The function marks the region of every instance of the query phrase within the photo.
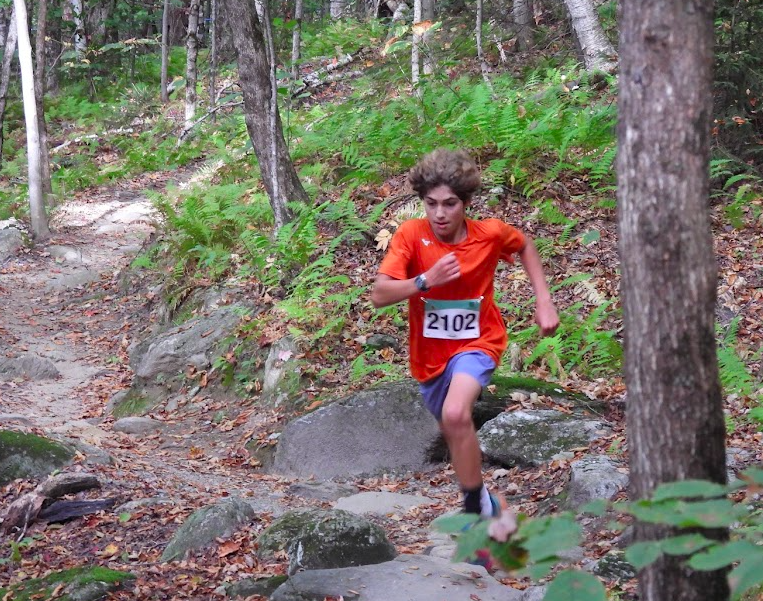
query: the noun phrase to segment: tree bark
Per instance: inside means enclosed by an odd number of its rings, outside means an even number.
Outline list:
[[[434,72],[435,64],[431,47],[432,33],[429,27],[425,32],[422,39],[422,45],[424,49],[422,64],[423,74],[430,75]],[[422,0],[422,21],[434,22],[435,18],[435,4],[434,0]]]
[[[48,221],[45,211],[45,202],[41,176],[40,153],[40,142],[37,113],[35,100],[34,79],[30,37],[29,37],[27,12],[24,0],[14,0],[18,39],[19,59],[22,81],[22,91],[27,139],[28,169],[28,180],[30,203],[30,210],[32,233],[35,240],[42,240],[49,237]]]
[[[17,39],[16,14],[15,7],[12,7],[9,22],[8,29],[5,40],[3,59],[0,74],[0,166],[2,163],[2,153],[4,142],[4,130],[3,125],[7,99],[7,93],[9,84],[12,61],[15,54]]]
[[[186,67],[186,85],[185,108],[185,127],[190,127],[194,120],[196,111],[197,97],[197,66],[198,44],[198,31],[200,0],[190,0],[188,18],[188,29],[186,43],[187,54]]]
[[[615,51],[606,36],[600,23],[592,0],[564,0],[580,50],[587,71],[602,71],[611,72],[616,68]]]
[[[339,19],[343,16],[346,9],[346,0],[330,0],[330,15],[332,19]]]
[[[421,97],[422,91],[419,86],[420,82],[420,54],[422,39],[422,35],[417,33],[416,24],[420,23],[422,19],[422,0],[414,0],[413,25],[414,25],[412,37],[411,56],[411,79],[413,91],[416,96]]]
[[[210,110],[215,110],[216,102],[216,87],[217,65],[217,56],[218,52],[217,47],[217,21],[218,15],[217,0],[210,0],[210,18],[209,33],[210,41],[209,64],[209,78]],[[213,114],[213,121],[216,117]]]
[[[514,0],[513,5],[513,17],[514,23],[517,29],[517,46],[520,51],[527,51],[532,46],[533,32],[532,0]]]
[[[47,7],[47,0],[38,0],[38,7],[37,28],[35,42],[36,69],[34,75],[35,98],[36,104],[40,140],[41,162],[41,173],[43,190],[48,201],[52,199],[48,196],[52,193],[49,150],[44,108],[46,51]]]
[[[169,40],[169,22],[170,0],[164,0],[163,7],[162,26],[161,49],[161,91],[160,91],[162,103],[166,104],[169,102],[168,83]]]
[[[273,209],[276,229],[288,222],[291,218],[287,205],[289,201],[309,202],[309,198],[302,186],[288,152],[277,107],[273,103],[274,96],[270,80],[270,68],[267,58],[267,51],[257,15],[249,0],[223,0],[220,13],[226,15],[238,58],[240,84],[242,88],[247,128],[259,163],[263,181]],[[276,162],[270,161],[273,147],[276,151]],[[270,123],[275,115],[275,127]]]
[[[647,497],[660,483],[688,479],[708,479],[722,484],[726,480],[723,414],[714,329],[717,278],[708,207],[713,45],[712,0],[627,0],[623,2],[620,30],[620,78],[617,174],[626,361],[628,449],[630,459],[631,499]],[[693,572],[682,566],[681,558],[667,557],[639,572],[640,598],[644,601],[726,601],[729,592],[724,572]],[[666,528],[637,523],[635,532],[637,540],[660,539],[671,532]],[[704,534],[723,539],[723,531]]]
[[[74,41],[75,52],[78,60],[82,60],[86,57],[87,46],[85,26],[84,11],[83,0],[71,0],[72,18],[75,26]]]
[[[291,72],[292,79],[295,83],[299,78],[300,73],[299,68],[301,37],[302,22],[304,14],[304,4],[303,0],[295,0],[295,9],[294,18],[296,23],[294,28],[292,37]]]

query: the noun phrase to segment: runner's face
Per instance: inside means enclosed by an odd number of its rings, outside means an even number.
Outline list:
[[[457,243],[463,239],[465,232],[464,224],[465,216],[465,204],[453,191],[449,186],[443,184],[431,189],[423,198],[426,215],[434,233],[440,241],[448,243]]]

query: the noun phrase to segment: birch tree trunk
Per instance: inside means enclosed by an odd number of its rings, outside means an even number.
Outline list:
[[[28,180],[30,203],[30,212],[32,233],[35,240],[44,240],[50,235],[45,207],[45,202],[41,176],[40,153],[40,143],[35,96],[31,43],[27,27],[28,22],[26,6],[24,0],[14,0],[18,40],[19,60],[21,71],[23,100],[27,140],[28,168]]]
[[[216,86],[217,64],[217,17],[217,0],[210,0],[210,24],[209,28],[210,44],[209,60],[210,64],[209,72],[210,82],[209,80],[210,109],[214,111],[216,104]],[[212,119],[216,121],[216,115],[213,114]]]
[[[520,51],[527,51],[532,45],[533,29],[532,0],[514,0],[512,9],[514,23],[517,29],[517,46]]]
[[[291,59],[292,67],[291,71],[292,81],[296,82],[300,77],[299,68],[301,37],[302,20],[304,15],[304,4],[303,0],[295,0],[295,11],[294,18],[296,22],[293,30],[292,41],[292,50]]]
[[[625,339],[625,371],[628,390],[627,425],[632,500],[648,496],[660,483],[689,479],[708,479],[722,484],[726,481],[724,420],[717,362],[714,322],[717,277],[709,212],[709,163],[712,108],[713,0],[625,0],[622,5],[620,32],[620,76],[617,175]],[[644,601],[724,601],[730,596],[724,572],[694,572],[685,567],[683,558],[667,556],[639,572],[640,598]],[[638,541],[659,539],[676,532],[665,527],[638,523],[634,532]],[[726,532],[703,532],[706,536],[723,539]]]
[[[431,46],[432,34],[431,29],[427,28],[423,35],[422,44],[424,50],[422,64],[424,75],[430,75],[434,72],[435,64]],[[435,4],[434,0],[422,0],[422,21],[434,22],[435,18]]]
[[[163,5],[161,44],[161,88],[160,93],[162,103],[166,104],[169,102],[168,83],[169,40],[169,22],[170,0],[164,0]]]
[[[186,65],[186,84],[185,107],[185,127],[190,128],[193,123],[196,111],[197,97],[197,66],[198,44],[198,31],[200,0],[190,0],[188,19],[188,29],[186,41],[187,56]]]
[[[87,46],[85,25],[83,0],[71,0],[72,16],[75,27],[74,38],[74,42],[75,52],[78,60],[83,60],[86,56]]]
[[[15,52],[17,39],[16,14],[15,7],[12,7],[4,47],[3,59],[0,74],[0,166],[2,163],[2,153],[4,142],[4,120],[7,98],[7,94],[10,78],[11,67]]]
[[[342,17],[346,9],[346,0],[330,0],[330,15],[332,19],[338,19]]]
[[[488,66],[484,58],[482,42],[483,16],[483,0],[477,0],[476,9],[476,21],[475,32],[477,55],[483,78],[492,95],[495,96],[494,88],[490,79]]]
[[[276,230],[292,219],[287,205],[288,201],[308,202],[309,198],[302,186],[288,152],[282,129],[278,107],[273,102],[275,94],[271,84],[271,71],[267,56],[267,51],[257,15],[249,0],[221,0],[221,14],[225,14],[232,36],[238,59],[240,85],[242,89],[246,124],[260,168],[264,185],[269,196],[274,215]],[[276,161],[271,160],[274,152]]]
[[[44,108],[46,52],[47,6],[47,0],[38,0],[38,7],[37,28],[35,40],[35,46],[36,68],[34,74],[34,87],[39,131],[41,155],[41,167],[42,187],[48,201],[49,196],[52,192],[49,152]]]
[[[422,35],[418,31],[417,24],[421,22],[422,18],[422,0],[414,0],[413,28],[411,54],[411,78],[414,94],[418,97],[422,97],[422,91],[420,87],[420,52],[422,39]]]
[[[600,23],[592,0],[564,0],[586,69],[588,72],[599,71],[612,72],[616,67],[616,53],[606,36]]]

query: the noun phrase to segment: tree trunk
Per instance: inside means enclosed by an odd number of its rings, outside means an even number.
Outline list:
[[[38,7],[37,28],[35,42],[35,49],[36,65],[34,81],[35,95],[40,141],[41,159],[41,173],[43,190],[47,199],[51,200],[49,196],[52,192],[49,151],[48,147],[47,130],[44,108],[46,48],[47,8],[47,0],[38,0]]]
[[[186,66],[186,85],[185,108],[185,128],[191,127],[195,117],[197,100],[197,81],[198,29],[200,0],[190,0],[188,19],[188,30],[186,42],[187,55]]]
[[[488,66],[484,58],[482,42],[483,16],[483,0],[477,0],[476,7],[476,16],[475,35],[477,55],[483,78],[492,95],[495,96],[494,88],[490,79]]]
[[[42,240],[48,238],[50,234],[45,209],[45,203],[41,177],[40,152],[40,142],[35,97],[31,44],[29,34],[27,12],[24,0],[14,0],[18,38],[19,60],[21,69],[23,102],[27,139],[28,169],[28,180],[30,203],[30,210],[32,233],[35,240]]]
[[[338,19],[342,17],[346,9],[346,0],[330,0],[330,15],[332,19]]]
[[[240,84],[243,94],[246,124],[260,168],[264,185],[271,201],[277,230],[291,219],[287,205],[289,201],[309,202],[309,198],[302,186],[288,152],[277,107],[273,103],[274,96],[270,80],[270,69],[267,58],[267,51],[256,13],[248,0],[223,0],[220,13],[226,15],[238,58]],[[271,161],[272,148],[276,148],[276,161]],[[275,115],[275,127],[270,123]]]
[[[708,206],[709,188],[710,123],[712,112],[713,0],[697,0],[688,4],[679,0],[623,1],[620,31],[620,83],[617,172],[626,358],[625,371],[628,390],[627,423],[632,499],[647,497],[660,483],[689,479],[707,479],[720,483],[726,482],[724,428],[714,329],[717,278]],[[638,572],[642,601],[725,601],[729,594],[724,572],[693,572],[682,566],[681,558],[668,557]],[[672,532],[666,528],[638,523],[635,530],[637,541],[661,538]],[[723,531],[704,534],[723,539]]]
[[[210,18],[209,33],[210,39],[209,66],[209,78],[210,110],[214,110],[216,105],[216,86],[217,64],[217,21],[218,17],[217,0],[210,0]],[[213,120],[216,120],[216,115],[213,115]]]
[[[517,30],[517,46],[520,51],[527,51],[532,46],[533,32],[532,0],[514,0],[513,5],[513,17],[515,26]]]
[[[592,0],[564,0],[587,72],[601,71],[612,72],[616,67],[616,52],[608,40],[600,23]]]
[[[422,21],[422,0],[414,0],[413,27],[411,54],[411,78],[413,91],[416,96],[421,97],[422,91],[419,86],[420,82],[420,55],[422,36],[417,30],[416,25]]]
[[[169,42],[169,22],[170,0],[164,0],[163,5],[162,25],[161,48],[161,88],[160,93],[162,103],[166,104],[169,102],[168,83]]]
[[[423,35],[422,44],[424,51],[422,65],[424,75],[430,75],[434,72],[435,64],[431,47],[430,45],[432,37],[431,28],[427,28]],[[434,22],[435,18],[435,4],[434,0],[422,0],[422,21]]]
[[[304,14],[304,4],[303,0],[295,0],[295,11],[294,18],[296,23],[293,30],[292,41],[292,51],[291,60],[292,66],[291,73],[292,79],[295,83],[300,77],[299,68],[301,37],[302,21]]]
[[[59,90],[58,70],[57,65],[62,52],[61,37],[61,19],[53,19],[50,23],[48,29],[48,34],[45,47],[46,51],[45,59],[46,69],[45,89],[48,95],[56,95]],[[50,0],[49,5],[54,12],[57,9],[59,4],[57,0]]]
[[[16,14],[15,7],[12,7],[9,21],[7,34],[5,39],[3,59],[0,74],[0,166],[2,163],[2,153],[4,142],[4,120],[12,61],[15,54],[17,39]]]
[[[83,0],[71,0],[72,16],[73,22],[75,26],[74,41],[75,52],[78,60],[83,60],[86,56],[87,46],[84,13]]]

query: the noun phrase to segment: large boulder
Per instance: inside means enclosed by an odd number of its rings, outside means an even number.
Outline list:
[[[183,523],[165,549],[162,555],[162,561],[170,561],[183,558],[189,551],[204,548],[214,543],[215,539],[228,537],[243,526],[251,522],[255,516],[255,511],[249,503],[237,498],[230,498],[218,504],[204,507],[196,511]]]
[[[23,246],[23,237],[20,230],[12,227],[4,228],[0,228],[0,263],[4,262],[6,259],[15,254],[18,249]]]
[[[275,458],[273,472],[296,476],[314,476],[319,479],[345,477],[391,470],[418,470],[428,466],[432,459],[432,450],[439,437],[439,430],[435,420],[423,406],[417,384],[409,381],[384,385],[352,395],[289,423],[280,436]]]
[[[346,511],[314,509],[288,512],[272,523],[258,538],[259,553],[264,557],[271,556],[280,551],[286,551],[290,559],[290,573],[303,569],[314,570],[381,563],[392,559],[397,555],[394,546],[389,542],[383,529],[362,517]]]
[[[18,478],[34,478],[47,475],[71,462],[75,455],[75,449],[71,446],[32,434],[9,430],[0,430],[0,486]]]
[[[325,569],[301,572],[294,575],[271,595],[270,601],[310,601],[334,598],[361,601],[481,601],[524,601],[524,592],[501,584],[489,576],[483,567],[461,563],[455,564],[445,560],[419,555],[401,555],[392,561],[359,567],[348,567],[340,569]]]
[[[591,399],[581,393],[565,389],[558,384],[526,377],[519,377],[493,376],[490,383],[484,390],[474,407],[473,418],[477,428],[506,411],[508,407],[516,402],[513,397],[519,394],[531,399],[535,395],[549,399],[555,405],[565,406],[576,415],[600,416],[606,409],[606,405],[603,401]]]
[[[265,362],[261,395],[261,403],[274,407],[278,407],[298,396],[300,391],[302,369],[298,358],[299,350],[293,338],[287,336],[272,344]]]
[[[575,510],[595,499],[612,500],[621,490],[626,489],[629,481],[627,470],[607,456],[588,456],[572,463],[570,481],[567,488],[566,507]]]
[[[541,410],[525,411],[505,412],[484,424],[478,433],[481,448],[487,458],[504,465],[537,466],[551,459],[559,453],[570,451],[576,448],[588,446],[592,441],[608,433],[610,429],[600,420],[589,419],[553,410]]]
[[[51,573],[43,578],[36,578],[5,588],[0,588],[0,599],[50,599],[54,598],[70,601],[99,601],[107,596],[109,592],[117,590],[122,586],[124,582],[135,578],[133,574],[112,570],[98,566],[84,566]]]
[[[184,373],[189,366],[201,370],[208,368],[219,351],[219,346],[223,339],[231,335],[241,318],[233,307],[220,309],[207,316],[194,318],[183,324],[143,341],[135,346],[130,353],[130,364],[140,382],[150,384],[166,382]]]
[[[25,354],[18,357],[12,358],[0,358],[0,379],[24,378],[35,381],[46,379],[56,379],[60,374],[54,363],[49,359],[32,354]]]

